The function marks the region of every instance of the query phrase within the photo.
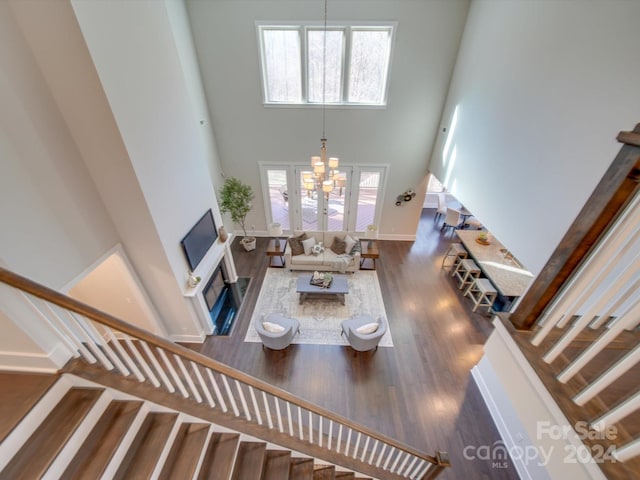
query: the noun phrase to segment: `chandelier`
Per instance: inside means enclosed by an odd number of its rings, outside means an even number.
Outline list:
[[[340,186],[340,193],[342,193],[342,188],[346,183],[346,177],[338,172],[339,159],[335,157],[331,157],[327,159],[327,150],[326,145],[327,141],[325,131],[325,99],[326,91],[325,87],[326,83],[326,48],[327,26],[327,0],[324,1],[324,25],[322,70],[323,74],[322,87],[322,132],[320,156],[311,156],[311,165],[313,168],[313,173],[309,172],[303,172],[303,184],[309,195],[314,191],[322,190],[327,200],[330,194],[336,186]]]

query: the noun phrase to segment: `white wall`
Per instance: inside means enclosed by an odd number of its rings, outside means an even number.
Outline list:
[[[449,129],[446,134],[440,133],[431,158],[430,170],[533,272],[538,273],[619,150],[615,137],[620,130],[631,130],[639,120],[640,100],[636,82],[640,75],[637,47],[640,41],[640,3],[623,0],[551,1],[476,0],[472,3],[442,122]],[[453,131],[447,156],[442,156],[447,137]],[[457,107],[458,111],[455,130],[451,122]]]
[[[422,204],[417,200],[396,208],[395,197],[409,188],[415,189],[420,199],[424,196],[428,160],[445,97],[468,7],[467,0],[427,1],[401,0],[343,0],[328,2],[328,21],[398,21],[398,27],[392,61],[387,109],[326,108],[326,130],[329,154],[340,158],[341,164],[390,164],[380,226],[381,236],[392,234],[414,236]],[[226,174],[240,178],[256,190],[254,208],[247,218],[247,225],[255,225],[257,231],[267,231],[257,161],[307,165],[311,155],[319,155],[323,116],[319,108],[267,108],[263,106],[259,71],[258,48],[255,21],[322,21],[324,13],[323,1],[271,0],[228,0],[210,1],[186,0],[187,7],[221,160]]]
[[[117,235],[57,106],[51,97],[48,87],[17,25],[8,3],[0,2],[0,163],[2,171],[0,175],[0,217],[2,221],[2,233],[0,237],[0,252],[8,268],[53,288],[58,288],[89,265],[117,242]]]
[[[181,3],[153,1],[125,2],[73,1],[72,5],[126,148],[169,264],[169,270],[158,268],[152,273],[162,278],[166,296],[182,295],[186,287],[188,267],[179,242],[208,208],[212,208],[218,226],[221,222],[211,179],[216,176],[211,173],[216,167],[215,148],[198,79],[197,66],[190,48],[189,27]],[[164,312],[171,322],[167,326],[175,340],[193,341],[202,338],[203,329],[189,304],[183,297],[171,312]]]

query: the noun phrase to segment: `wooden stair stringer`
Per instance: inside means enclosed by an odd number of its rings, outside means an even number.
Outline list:
[[[392,480],[403,480],[404,477],[375,466],[368,464],[350,456],[346,456],[331,450],[326,449],[280,432],[276,429],[270,429],[265,425],[259,425],[234,416],[230,411],[225,413],[218,409],[211,409],[208,405],[200,404],[193,400],[186,399],[157,388],[146,382],[139,382],[132,378],[122,377],[105,371],[98,366],[89,365],[80,360],[72,360],[64,367],[64,372],[132,396],[191,416],[248,436],[301,454],[305,456],[318,459],[323,463],[332,464],[347,470],[354,471],[357,475]]]

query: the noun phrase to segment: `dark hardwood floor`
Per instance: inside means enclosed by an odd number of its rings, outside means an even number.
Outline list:
[[[439,478],[448,479],[517,479],[518,475],[510,460],[504,468],[499,468],[490,460],[467,459],[463,452],[474,453],[474,447],[490,446],[500,438],[470,374],[470,369],[481,359],[484,343],[492,330],[491,317],[471,312],[470,300],[462,297],[451,278],[441,268],[441,262],[451,240],[451,233],[443,234],[433,220],[433,210],[423,210],[416,242],[379,241],[380,257],[377,270],[394,344],[393,348],[380,348],[376,351],[356,354],[348,346],[292,345],[285,352],[267,351],[258,344],[243,341],[269,261],[265,254],[268,238],[259,238],[256,250],[246,253],[236,240],[232,247],[239,276],[251,276],[251,281],[231,335],[227,337],[211,337],[202,345],[189,344],[190,348],[268,382],[430,454],[438,450],[448,451],[453,465]]]

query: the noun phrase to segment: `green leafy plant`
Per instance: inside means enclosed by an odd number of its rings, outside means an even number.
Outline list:
[[[229,213],[233,221],[241,226],[244,236],[247,237],[246,227],[245,223],[247,215],[252,208],[252,201],[255,195],[251,186],[243,183],[235,177],[228,177],[225,181],[220,193],[220,210],[224,213]]]

